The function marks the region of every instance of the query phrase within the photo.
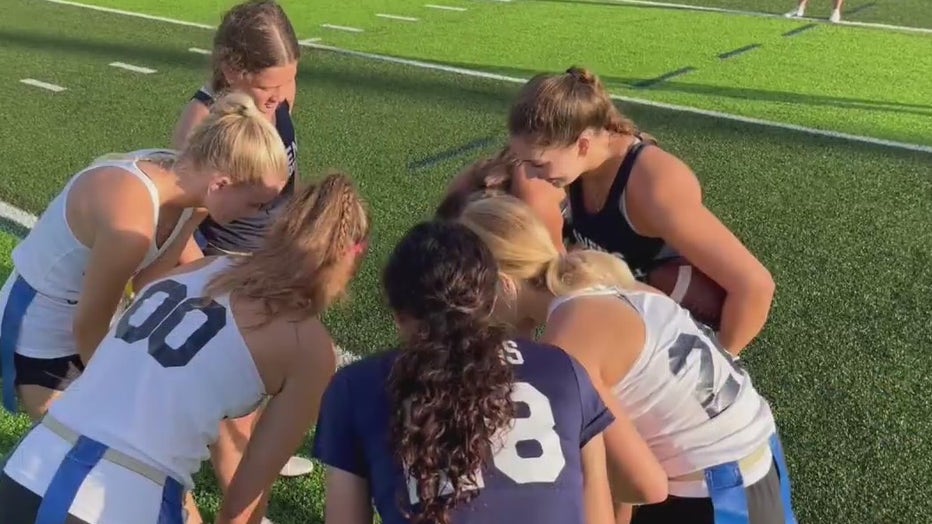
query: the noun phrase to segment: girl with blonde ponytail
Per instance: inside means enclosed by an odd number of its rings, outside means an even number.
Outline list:
[[[3,375],[3,407],[16,412],[19,397],[32,420],[39,420],[56,397],[79,375],[108,329],[131,279],[137,289],[157,276],[198,256],[191,235],[206,212],[224,222],[254,213],[277,194],[288,178],[287,158],[273,126],[262,117],[251,98],[241,93],[231,93],[218,102],[181,151],[142,150],[120,155],[105,155],[72,177],[60,194],[53,199],[32,230],[12,253],[14,269],[0,292],[0,353]]]
[[[545,326],[543,341],[561,347],[580,361],[618,421],[604,433],[619,523],[629,521],[629,503],[647,503],[636,508],[632,523],[718,522],[724,512],[735,511],[739,522],[753,524],[794,523],[785,460],[768,403],[756,391],[747,372],[721,347],[714,333],[666,295],[635,281],[625,262],[612,254],[584,249],[561,255],[554,247],[546,229],[524,202],[507,195],[476,199],[466,204],[458,220],[478,235],[491,250],[503,274],[507,293],[497,310],[504,321],[524,329]]]
[[[349,177],[336,172],[304,187],[290,202],[270,232],[267,242],[251,256],[210,256],[177,268],[138,291],[138,297],[107,333],[83,375],[56,402],[7,457],[0,480],[0,521],[4,524],[58,523],[65,524],[199,524],[200,518],[195,513],[183,514],[183,499],[194,487],[194,477],[208,455],[208,446],[216,441],[221,420],[242,416],[266,404],[229,485],[225,491],[214,524],[256,524],[264,517],[268,492],[282,467],[302,442],[316,418],[323,392],[335,370],[337,350],[320,316],[341,297],[365,255],[370,223],[366,207]]]

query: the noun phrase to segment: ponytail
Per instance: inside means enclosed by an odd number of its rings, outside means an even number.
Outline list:
[[[509,112],[508,123],[509,135],[527,137],[536,145],[547,147],[552,146],[561,147],[573,144],[586,129],[601,129],[624,135],[638,136],[643,140],[656,143],[654,137],[640,131],[633,121],[620,112],[597,75],[587,69],[574,66],[562,74],[541,74],[530,79],[520,91]]]
[[[212,105],[209,114],[192,132],[185,147],[179,154],[179,162],[184,162],[197,171],[215,171],[229,175],[233,183],[259,183],[264,180],[286,181],[290,173],[287,155],[277,130],[261,113],[250,96],[242,92],[234,91],[222,96]]]
[[[634,282],[632,272],[622,259],[612,254],[593,250],[578,250],[560,254],[554,245],[545,226],[525,203],[514,197],[503,195],[472,201],[466,205],[459,220],[481,238],[492,252],[502,272],[519,283],[524,282],[548,290],[556,296],[561,296],[583,288],[596,286],[631,287]]]
[[[505,331],[490,320],[497,292],[498,273],[494,258],[478,237],[463,226],[452,222],[424,222],[411,229],[394,250],[383,274],[383,282],[390,307],[409,327],[403,337],[402,347],[392,366],[388,387],[395,415],[390,429],[396,458],[412,481],[421,508],[413,514],[406,509],[412,501],[407,491],[399,494],[401,509],[411,521],[418,524],[450,524],[452,508],[475,497],[478,474],[491,459],[493,437],[511,421],[514,411],[510,397],[513,385],[513,374],[503,355]]]

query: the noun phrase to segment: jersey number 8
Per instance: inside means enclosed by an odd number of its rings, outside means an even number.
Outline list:
[[[525,404],[527,417],[513,419],[512,425],[504,430],[502,444],[492,457],[495,468],[517,484],[540,483],[551,483],[556,481],[566,464],[559,435],[555,430],[556,424],[551,404],[548,398],[531,384],[524,382],[515,382],[511,397],[515,404]],[[523,364],[523,358],[515,345],[511,342],[505,350],[505,358],[512,364]],[[517,446],[522,443],[536,443],[541,451],[535,456],[522,457]],[[408,478],[408,494],[412,505],[419,503],[415,479]],[[481,470],[475,474],[476,484],[471,488],[478,489],[485,487]],[[445,481],[440,491],[441,496],[452,494],[452,485]]]
[[[165,280],[150,286],[142,296],[138,298],[120,318],[115,331],[115,337],[131,344],[148,338],[148,353],[165,368],[185,366],[226,324],[226,309],[214,300],[207,300],[203,297],[187,297],[187,286],[172,280]],[[187,316],[194,311],[200,312],[199,319],[200,325],[191,331],[178,347],[173,347],[166,342],[167,337],[180,326]],[[137,312],[145,307],[148,314],[139,325],[133,325],[131,321]]]

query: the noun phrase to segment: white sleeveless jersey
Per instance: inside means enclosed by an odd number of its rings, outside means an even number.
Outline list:
[[[710,329],[696,322],[687,311],[667,296],[651,292],[599,288],[581,291],[555,301],[550,308],[551,312],[564,302],[581,296],[615,295],[627,301],[638,311],[646,327],[646,340],[643,350],[626,376],[612,389],[640,433],[671,478],[703,470],[709,467],[742,459],[765,445],[776,429],[769,405],[756,391],[749,376],[719,344]]]
[[[229,264],[229,258],[220,257],[198,270],[154,282],[140,291],[133,303],[114,325],[95,353],[85,371],[49,409],[52,416],[75,431],[131,456],[177,479],[190,489],[193,485],[192,476],[209,456],[208,445],[217,440],[220,420],[243,416],[254,411],[265,396],[264,384],[229,307],[229,294],[209,300],[203,299],[204,289],[214,275]]]
[[[24,317],[16,352],[34,358],[55,358],[73,355],[77,353],[71,328],[77,302],[80,296],[91,250],[76,238],[67,220],[66,208],[69,192],[75,181],[83,174],[98,167],[109,166],[121,168],[145,185],[151,198],[154,216],[154,224],[158,224],[160,200],[157,188],[147,175],[137,167],[136,161],[154,153],[175,154],[171,151],[155,150],[141,150],[130,153],[127,159],[98,161],[74,175],[59,194],[52,200],[26,238],[16,246],[12,253],[14,271],[39,293]],[[156,246],[154,238],[144,259],[136,270],[141,270],[156,260],[173,241],[192,214],[193,209],[185,209],[170,235],[161,246]]]

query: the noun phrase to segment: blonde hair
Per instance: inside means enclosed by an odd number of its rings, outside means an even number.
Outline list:
[[[596,75],[587,69],[573,66],[561,74],[541,74],[532,78],[523,86],[509,111],[508,126],[510,135],[528,138],[535,144],[545,147],[553,146],[562,147],[574,143],[586,129],[602,129],[619,134],[639,136],[649,142],[656,143],[654,137],[640,131],[633,121],[622,114],[614,104],[610,95]]]
[[[527,205],[517,198],[507,195],[499,195],[472,201],[466,205],[458,220],[478,235],[490,249],[498,262],[500,270],[519,284],[525,283],[548,290],[556,296],[562,296],[578,290],[595,286],[604,286],[626,288],[634,285],[634,278],[626,262],[611,254],[594,250],[577,250],[562,254],[557,251],[546,228]]]
[[[250,256],[239,257],[225,270],[216,275],[207,286],[207,294],[214,297],[226,293],[232,293],[261,302],[264,306],[265,323],[278,315],[286,315],[293,318],[305,318],[319,314],[345,294],[345,288],[353,274],[341,274],[341,263],[351,251],[360,255],[370,232],[370,222],[365,204],[348,175],[332,172],[316,183],[308,185],[292,197],[283,213],[276,221],[268,233],[261,247]]]
[[[209,113],[192,132],[184,148],[178,154],[178,163],[183,163],[196,172],[215,171],[229,176],[233,184],[253,184],[268,180],[285,181],[290,174],[287,154],[278,132],[268,119],[261,114],[250,95],[237,91],[232,91],[222,96],[212,105]]]

